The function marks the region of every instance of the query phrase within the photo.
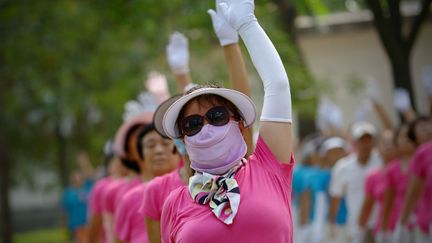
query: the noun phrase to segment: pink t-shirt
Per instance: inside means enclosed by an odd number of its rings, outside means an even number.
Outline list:
[[[117,193],[119,189],[125,181],[124,179],[114,179],[116,180],[112,180],[112,182],[108,184],[106,189],[102,193],[102,211],[105,213],[109,213],[113,214],[114,210],[114,204]]]
[[[114,211],[111,212],[114,213],[117,208],[122,198],[128,191],[133,189],[138,186],[142,184],[142,183],[141,179],[137,176],[134,177],[125,179],[125,182],[119,187],[115,196],[115,198],[113,206]]]
[[[103,210],[103,200],[107,190],[109,187],[109,185],[115,180],[111,177],[106,177],[97,181],[95,185],[92,189],[90,197],[88,206],[89,208],[89,213],[88,218],[92,217],[92,215],[97,215],[102,216]],[[104,238],[103,242],[106,242],[107,237],[105,229],[102,237]]]
[[[141,205],[140,212],[143,218],[147,217],[160,222],[162,212],[162,208],[165,201],[170,193],[175,189],[184,185],[179,174],[179,170],[176,170],[164,176],[157,177],[148,183]]]
[[[378,233],[380,231],[381,221],[382,223],[383,208],[385,191],[386,189],[385,168],[377,168],[379,169],[374,169],[369,172],[367,177],[365,181],[365,195],[373,198],[377,204],[377,216],[374,229],[374,233]]]
[[[429,226],[432,222],[432,212],[431,207],[432,203],[432,141],[422,145],[417,149],[415,154],[411,163],[410,170],[413,174],[425,180],[425,188],[422,196],[420,200],[417,205],[417,223],[422,231],[427,234],[429,233]]]
[[[108,186],[111,181],[112,183],[112,178],[110,177],[106,177],[97,181],[92,189],[89,200],[89,210],[90,214],[88,215],[101,215],[102,213],[102,196],[103,192]]]
[[[388,188],[392,188],[394,191],[394,197],[390,214],[389,221],[389,230],[394,231],[400,216],[403,209],[404,200],[409,181],[409,175],[408,171],[403,172],[402,167],[402,162],[399,158],[390,163],[387,170],[385,175],[386,179],[386,183]]]
[[[133,178],[124,178],[117,180],[109,185],[105,194],[105,196],[102,203],[103,209],[103,211],[112,214],[114,214],[117,206],[124,194],[129,190],[142,183],[141,182],[139,178],[140,177],[135,177]]]
[[[291,207],[292,174],[294,163],[293,155],[289,164],[279,163],[261,137],[259,137],[254,153],[250,156],[247,163],[237,171],[235,178],[239,185],[241,199],[238,212],[232,225],[226,225],[214,215],[209,206],[196,203],[192,198],[186,185],[178,188],[171,193],[164,204],[161,219],[161,226],[162,242],[185,242],[189,243],[202,242],[210,243],[215,242],[269,242],[276,243],[293,241],[293,231]]]
[[[140,184],[127,192],[121,199],[115,213],[115,232],[117,236],[120,240],[125,241],[132,243],[144,243],[148,242],[148,239],[146,227],[144,219],[138,211],[140,207],[143,195],[146,188],[146,184]]]

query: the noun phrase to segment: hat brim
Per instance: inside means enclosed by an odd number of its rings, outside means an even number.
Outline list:
[[[176,101],[180,98],[181,98],[183,94],[178,94],[169,98],[160,104],[157,108],[155,112],[153,117],[153,121],[155,126],[155,130],[163,137],[168,138],[168,136],[165,132],[163,128],[163,118],[168,108]]]
[[[151,123],[152,123],[153,113],[154,112],[143,112],[145,113],[140,113],[136,115],[130,119],[124,122],[117,131],[115,136],[114,139],[113,149],[115,154],[120,157],[123,158],[127,155],[126,154],[124,150],[124,145],[126,136],[130,129],[136,125],[147,125]]]
[[[167,108],[162,120],[162,127],[165,134],[169,137],[174,139],[180,137],[177,127],[176,121],[180,112],[184,105],[192,99],[201,95],[206,94],[212,94],[220,96],[230,101],[236,106],[240,113],[244,121],[244,126],[247,127],[251,126],[255,122],[256,114],[256,110],[255,105],[251,99],[246,95],[238,91],[230,89],[222,88],[201,88],[183,96],[173,101],[171,105]]]

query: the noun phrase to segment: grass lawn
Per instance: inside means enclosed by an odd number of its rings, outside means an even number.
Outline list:
[[[55,229],[47,229],[28,232],[22,233],[18,233],[14,235],[14,242],[17,243],[30,243],[28,242],[35,243],[59,243],[68,242],[67,235],[67,231],[63,229],[59,228]]]

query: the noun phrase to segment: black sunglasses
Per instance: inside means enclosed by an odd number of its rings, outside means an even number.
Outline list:
[[[196,114],[186,117],[181,120],[181,130],[183,135],[189,136],[193,136],[200,132],[204,124],[204,119],[210,124],[216,126],[222,126],[228,123],[230,119],[230,114],[228,109],[224,106],[217,106],[208,110],[204,116]]]

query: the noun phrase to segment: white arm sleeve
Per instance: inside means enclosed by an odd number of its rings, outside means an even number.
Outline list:
[[[284,66],[278,53],[273,44],[257,21],[252,22],[239,28],[239,33],[245,44],[251,57],[253,63],[262,80],[264,88],[264,100],[260,120],[263,121],[285,122],[290,123],[292,122],[292,112],[289,82]]]

